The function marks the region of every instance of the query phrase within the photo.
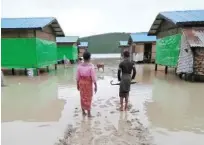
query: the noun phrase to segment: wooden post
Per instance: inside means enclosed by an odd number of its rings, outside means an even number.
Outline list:
[[[55,70],[57,70],[57,64],[55,64]]]
[[[27,77],[27,68],[25,68],[24,73]]]
[[[129,50],[130,54],[130,60],[133,61],[133,55],[132,44],[129,49],[131,50]]]
[[[47,72],[49,72],[49,66],[47,66]]]
[[[155,71],[157,71],[157,64],[155,64]]]
[[[177,76],[177,66],[175,69],[175,73]]]
[[[168,72],[168,66],[165,66],[165,74],[169,73]]]
[[[66,63],[64,62],[63,66],[64,64],[64,68],[66,68]]]
[[[40,71],[37,67],[36,69],[36,75],[39,76],[40,75]]]
[[[12,70],[12,75],[15,75],[15,71],[13,67]]]
[[[184,74],[181,73],[177,75],[180,77],[178,78],[182,79],[182,75]]]

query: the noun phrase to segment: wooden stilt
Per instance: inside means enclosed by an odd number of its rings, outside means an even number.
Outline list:
[[[175,74],[177,74],[177,66],[175,69]]]
[[[168,66],[165,66],[165,74],[169,73],[168,72]]]
[[[55,64],[55,70],[57,70],[57,64]]]
[[[25,67],[24,73],[26,77],[27,75],[27,69]]]
[[[12,75],[15,75],[15,71],[13,67],[12,70]]]
[[[157,71],[157,64],[155,64],[155,71]]]
[[[181,73],[178,75],[181,80],[182,78],[182,73]]]
[[[47,66],[47,72],[49,72],[49,66]]]
[[[36,69],[36,75],[39,76],[40,75],[40,71],[37,67]]]

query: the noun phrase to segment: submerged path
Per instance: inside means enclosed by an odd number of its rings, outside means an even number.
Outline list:
[[[96,98],[93,103],[93,108],[95,116],[91,119],[82,116],[82,113],[79,106],[75,108],[74,113],[75,124],[69,124],[63,136],[56,145],[114,145],[153,145],[153,138],[152,138],[148,128],[143,125],[138,117],[139,110],[134,106],[130,103],[128,107],[129,110],[121,112],[119,110],[119,97],[112,97],[108,98],[102,97],[104,98]],[[130,99],[133,100],[135,99]]]

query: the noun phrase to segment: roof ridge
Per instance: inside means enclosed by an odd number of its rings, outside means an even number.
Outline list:
[[[56,17],[49,16],[51,17],[48,16],[46,17],[3,17],[0,19],[40,19],[51,18],[56,19]]]
[[[53,27],[54,31],[57,36],[64,36],[64,33],[60,26],[60,24],[59,24],[57,19],[54,17],[26,17],[22,18],[1,18],[1,28],[4,29],[41,29],[49,25],[51,25],[51,27]],[[55,21],[57,24],[57,28],[61,29],[57,32],[56,29],[52,25]]]
[[[130,34],[140,34],[149,33],[147,32],[135,32],[133,33]]]
[[[66,37],[80,37],[78,36],[63,36]]]
[[[176,10],[164,11],[158,12],[160,13],[164,13],[177,12],[184,12],[197,11],[204,11],[204,9],[192,9],[190,10]]]

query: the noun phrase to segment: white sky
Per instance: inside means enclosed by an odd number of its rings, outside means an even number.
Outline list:
[[[137,32],[148,31],[156,16],[160,11],[179,10],[183,10],[204,9],[204,0],[1,0],[2,8],[2,17],[35,17],[52,16],[57,18],[60,24],[66,35],[70,35],[85,36],[96,34],[111,32]]]

